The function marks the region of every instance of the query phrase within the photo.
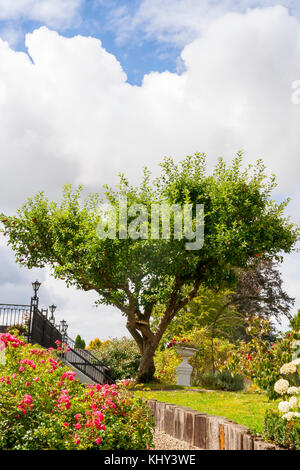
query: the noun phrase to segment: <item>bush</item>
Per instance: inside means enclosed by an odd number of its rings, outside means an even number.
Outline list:
[[[269,440],[280,446],[296,450],[300,450],[300,418],[295,418],[292,420],[288,421],[282,418],[278,412],[271,410],[267,410],[264,421],[264,437]]]
[[[59,355],[65,348],[59,345],[57,350],[50,348],[46,350],[38,346],[25,343],[22,337],[7,333],[0,335],[0,340],[5,346],[5,356],[0,365],[0,450],[45,450],[76,449],[143,450],[152,444],[153,419],[145,402],[130,392],[125,385],[104,385],[94,384],[86,387],[77,380],[75,373],[59,361]]]
[[[176,383],[176,367],[180,364],[182,360],[180,359],[179,355],[174,348],[168,348],[162,351],[157,350],[154,357],[155,373],[154,377],[163,383],[174,384]]]
[[[96,352],[93,353],[110,368],[110,375],[115,380],[119,380],[129,378],[133,378],[136,376],[140,359],[140,354],[135,341],[127,338],[126,336],[121,338],[115,338],[107,342],[102,343],[100,349]]]
[[[216,390],[233,391],[239,391],[244,389],[244,380],[243,376],[237,374],[233,374],[229,371],[219,371],[214,374],[210,372],[211,373],[206,373],[202,375],[200,383],[204,388]]]

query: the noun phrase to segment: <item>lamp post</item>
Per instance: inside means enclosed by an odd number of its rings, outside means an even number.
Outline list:
[[[54,312],[56,309],[56,307],[53,303],[50,307],[49,305],[49,309],[51,313],[51,318],[50,316],[49,320],[54,326],[55,321]]]
[[[41,285],[41,283],[37,280],[34,282],[32,282],[32,286],[33,288],[34,294],[31,298],[30,307],[30,314],[28,332],[28,340],[29,342],[33,339],[31,338],[32,332],[32,322],[34,313],[37,311],[38,307],[39,297],[38,299],[37,293]]]
[[[65,320],[61,320],[60,325],[60,330],[62,334],[62,338],[64,342],[66,341],[67,335],[68,324],[67,323]]]

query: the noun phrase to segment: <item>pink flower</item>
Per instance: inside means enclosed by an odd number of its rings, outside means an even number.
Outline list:
[[[27,381],[25,384],[26,387],[29,387],[30,386],[30,382]]]
[[[28,404],[26,405],[30,405],[33,401],[33,399],[31,395],[25,394],[23,399],[23,403]]]
[[[69,426],[69,424],[65,422],[66,423],[63,423],[64,426],[68,428]]]
[[[39,381],[39,377],[35,377],[33,380],[37,383]]]
[[[80,423],[77,423],[76,422],[75,427],[77,430],[81,429],[81,427],[82,427]]]
[[[101,421],[104,420],[104,416],[100,411],[96,411],[95,414]]]
[[[21,366],[19,369],[20,372],[23,372],[24,370],[24,366]]]
[[[98,437],[95,441],[95,442],[98,446],[101,442],[101,437]]]
[[[60,343],[61,345],[61,341],[57,340],[54,342],[59,345]]]

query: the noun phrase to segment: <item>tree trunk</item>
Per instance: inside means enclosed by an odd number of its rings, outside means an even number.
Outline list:
[[[140,383],[147,383],[153,380],[153,378],[155,371],[154,360],[154,356],[156,348],[154,344],[150,346],[149,345],[145,347],[145,348],[142,355],[139,366],[138,371],[137,381]]]

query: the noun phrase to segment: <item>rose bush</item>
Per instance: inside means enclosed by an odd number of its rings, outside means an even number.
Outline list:
[[[0,366],[0,449],[34,450],[39,449],[101,449],[139,450],[148,448],[152,443],[153,420],[145,402],[127,390],[125,381],[123,385],[102,385],[96,384],[85,386],[79,382],[74,371],[65,366],[59,359],[59,354],[63,354],[65,346],[59,344],[56,350],[52,348],[46,350],[38,346],[29,344],[16,334],[6,333],[0,335],[0,340],[5,344],[5,359]]]

